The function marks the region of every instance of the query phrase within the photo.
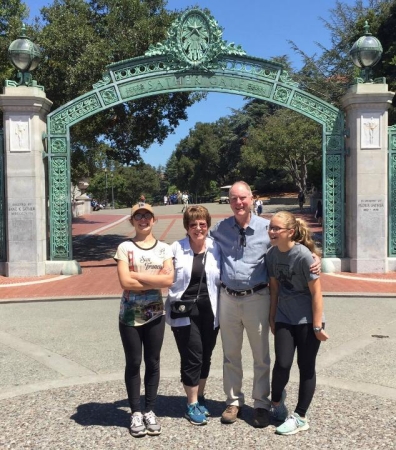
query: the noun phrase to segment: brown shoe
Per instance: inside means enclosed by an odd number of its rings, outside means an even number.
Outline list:
[[[221,418],[221,422],[225,424],[229,424],[234,423],[241,414],[241,409],[239,406],[233,405],[228,405],[222,414]]]
[[[263,408],[255,408],[253,414],[253,427],[258,428],[264,428],[268,426],[269,424],[269,411]]]

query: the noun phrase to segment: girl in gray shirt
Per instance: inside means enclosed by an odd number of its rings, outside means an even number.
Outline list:
[[[271,414],[273,419],[285,422],[276,429],[277,434],[288,435],[309,429],[306,413],[313,397],[316,385],[315,361],[321,341],[327,340],[328,336],[324,329],[323,301],[319,276],[311,273],[309,268],[313,261],[312,253],[319,254],[306,222],[285,211],[277,213],[272,217],[268,232],[272,246],[266,255],[266,263],[270,279],[270,295],[271,299],[270,316],[270,328],[275,337],[275,353],[276,359],[272,376],[272,395]],[[285,387],[288,381],[296,348],[300,377],[298,402],[294,412],[290,416],[284,403],[286,395]]]

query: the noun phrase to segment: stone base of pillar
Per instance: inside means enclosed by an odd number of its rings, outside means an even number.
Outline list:
[[[28,277],[41,276],[46,275],[45,262],[35,262],[37,263],[30,262],[21,261],[17,262],[5,262],[5,277]]]
[[[82,269],[78,261],[73,260],[71,261],[46,261],[45,265],[46,275],[78,275],[82,273]]]
[[[396,271],[396,258],[388,258],[388,271]]]
[[[388,273],[388,259],[356,259],[350,258],[350,273]]]
[[[349,258],[322,258],[322,272],[325,273],[347,272],[349,272],[350,268],[350,262]]]

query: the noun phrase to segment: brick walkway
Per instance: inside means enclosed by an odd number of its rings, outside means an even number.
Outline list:
[[[4,302],[27,299],[89,298],[94,297],[118,297],[121,291],[116,272],[116,264],[111,257],[118,243],[131,236],[133,232],[129,224],[126,220],[127,216],[124,211],[119,214],[103,214],[99,212],[74,219],[72,224],[74,254],[76,259],[80,262],[82,269],[82,275],[68,276],[60,276],[48,275],[40,277],[12,278],[0,276],[0,301]],[[396,272],[385,274],[352,274],[348,273],[334,274],[321,274],[322,290],[327,295],[349,295],[353,294],[370,295],[396,295]],[[156,234],[160,239],[169,242],[182,237],[184,233],[181,214],[170,213],[159,216],[159,221],[157,225]],[[321,236],[321,229],[311,214],[303,214],[304,218],[308,221],[312,230],[317,236]],[[212,213],[213,223],[223,218],[229,216],[228,210],[227,213]]]

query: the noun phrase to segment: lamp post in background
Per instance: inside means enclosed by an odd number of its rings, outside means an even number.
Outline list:
[[[112,171],[111,173],[111,185],[112,201],[112,209],[115,209],[114,198],[114,175]]]
[[[107,191],[108,187],[107,172],[107,168],[104,169],[105,173],[105,208],[107,208],[107,198],[108,200]]]

